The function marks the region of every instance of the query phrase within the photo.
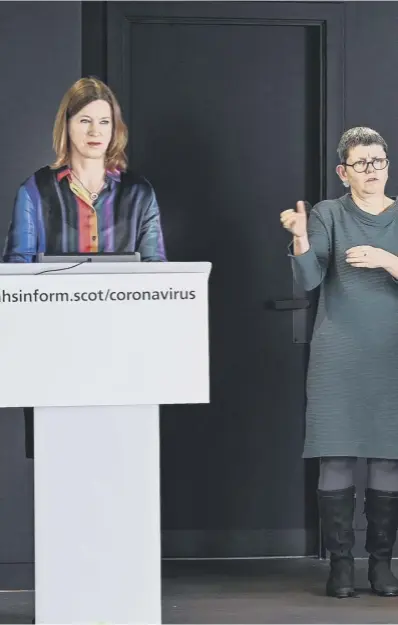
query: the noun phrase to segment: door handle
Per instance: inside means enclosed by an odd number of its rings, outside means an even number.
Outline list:
[[[277,300],[271,300],[268,307],[276,311],[286,311],[305,310],[311,307],[311,303],[308,299],[304,298],[293,298],[295,299]]]

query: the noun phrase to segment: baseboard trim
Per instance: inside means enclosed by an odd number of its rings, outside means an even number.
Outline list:
[[[20,562],[16,563],[0,563],[0,591],[29,591],[34,590],[34,563],[23,563]]]
[[[292,557],[317,556],[317,530],[292,529],[294,530],[163,530],[162,535],[162,557],[174,559],[184,558],[209,559],[281,557]],[[7,591],[34,590],[34,563],[0,563],[0,590]]]
[[[262,557],[286,557],[317,556],[318,535],[316,530],[294,529],[290,530],[163,530],[162,535],[162,558],[239,558]]]

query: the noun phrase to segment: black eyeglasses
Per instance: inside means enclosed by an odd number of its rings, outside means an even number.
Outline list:
[[[343,165],[347,167],[351,167],[358,173],[363,173],[367,172],[370,164],[376,170],[382,170],[386,168],[389,163],[389,159],[385,158],[376,158],[369,161],[361,160],[351,164],[344,162]]]

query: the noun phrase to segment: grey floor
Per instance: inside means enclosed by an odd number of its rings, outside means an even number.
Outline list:
[[[398,624],[398,598],[379,598],[369,592],[366,576],[366,560],[356,560],[358,597],[354,599],[338,600],[325,597],[324,588],[328,566],[326,562],[309,559],[294,559],[290,560],[237,560],[225,561],[163,562],[163,623],[176,625],[181,624],[292,624],[297,623],[336,624]],[[32,622],[34,609],[34,593],[30,591],[17,592],[7,590],[0,592],[0,624],[19,624]],[[398,560],[392,565],[398,576]]]
[[[165,562],[163,566],[163,623],[176,624],[282,624],[305,623],[352,624],[357,623],[398,624],[398,598],[380,598],[369,592],[367,580],[366,560],[356,560],[358,597],[353,599],[341,600],[329,598],[323,594],[329,564],[323,561],[308,559],[292,559],[288,560],[268,560],[201,562]],[[398,561],[393,562],[394,571],[398,576]]]
[[[32,623],[34,608],[34,593],[31,591],[13,591],[0,592],[0,624],[28,624]]]

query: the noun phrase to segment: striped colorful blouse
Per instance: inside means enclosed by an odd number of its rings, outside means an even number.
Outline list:
[[[17,193],[3,257],[4,262],[33,262],[37,254],[41,252],[54,255],[62,253],[117,253],[140,252],[142,261],[166,261],[166,257],[159,210],[154,190],[148,181],[129,172],[115,173],[107,172],[104,187],[96,201],[92,203],[89,195],[73,182],[69,168],[54,170],[47,166],[39,170],[23,183]]]

